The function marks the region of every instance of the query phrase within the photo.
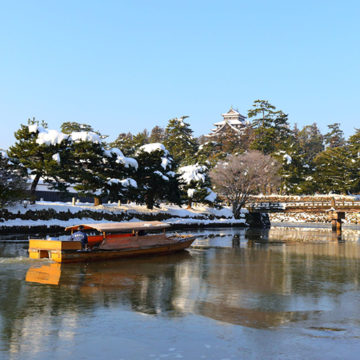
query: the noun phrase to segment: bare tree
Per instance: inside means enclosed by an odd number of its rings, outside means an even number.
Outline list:
[[[240,155],[230,155],[223,161],[219,162],[216,166],[210,173],[210,177],[218,195],[225,200],[229,202],[232,206],[233,213],[235,218],[239,219],[241,209],[244,205],[249,195],[259,193],[270,187],[274,187],[278,185],[280,179],[278,175],[280,164],[269,155],[265,155],[258,151],[251,151]]]

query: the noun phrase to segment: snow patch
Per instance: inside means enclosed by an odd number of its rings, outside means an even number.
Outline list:
[[[213,202],[216,200],[217,196],[218,195],[209,188],[207,188],[208,194],[205,198],[206,201]]]
[[[44,145],[53,146],[61,144],[64,140],[68,139],[69,135],[67,135],[63,133],[56,130],[48,130],[44,129],[43,131],[39,132],[36,141],[36,143],[40,145]]]
[[[52,158],[54,160],[58,163],[60,163],[60,155],[61,154],[57,153],[53,155]]]
[[[71,140],[75,142],[86,141],[96,143],[101,143],[101,139],[99,135],[95,133],[91,132],[81,131],[83,132],[73,132],[70,136]]]
[[[180,178],[183,181],[187,184],[189,184],[193,181],[198,181],[204,183],[206,179],[205,174],[203,174],[207,171],[207,167],[202,165],[197,164],[181,167],[178,170],[179,174],[181,175]]]
[[[159,143],[153,143],[149,144],[146,144],[140,147],[139,150],[144,152],[151,153],[155,151],[161,151],[161,150],[166,154],[168,154],[168,152],[163,144]]]

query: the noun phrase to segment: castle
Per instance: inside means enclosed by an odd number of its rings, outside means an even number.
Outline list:
[[[214,123],[215,127],[207,137],[214,137],[219,136],[230,130],[237,134],[242,135],[245,129],[247,129],[250,125],[249,121],[246,121],[246,117],[241,114],[236,110],[231,107],[227,113],[222,114],[224,120],[220,121],[221,122]]]

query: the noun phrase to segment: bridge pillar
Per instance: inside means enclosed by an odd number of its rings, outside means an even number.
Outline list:
[[[341,233],[342,227],[342,220],[345,219],[345,212],[337,211],[334,210],[329,213],[329,217],[331,221],[332,225],[332,231],[334,232]]]

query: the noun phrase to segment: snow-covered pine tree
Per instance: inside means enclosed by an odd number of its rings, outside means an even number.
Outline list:
[[[167,201],[178,204],[181,204],[178,176],[176,173],[176,167],[173,159],[163,144],[157,143],[142,145],[135,154],[135,158],[138,163],[138,169],[136,177],[136,181],[138,186],[138,197],[137,202],[146,204],[147,208],[151,209],[161,201]]]
[[[164,144],[174,159],[177,164],[185,165],[190,164],[194,162],[194,157],[197,150],[197,144],[195,140],[192,136],[193,132],[190,127],[190,124],[184,121],[188,116],[182,116],[182,117],[169,120],[168,124],[165,130],[165,139]]]
[[[288,140],[281,144],[280,149],[271,155],[273,156],[281,166],[279,170],[279,174],[281,178],[280,192],[286,194],[294,194],[313,193],[311,177],[313,170],[306,163],[298,143],[295,135],[288,137]]]
[[[19,130],[15,132],[16,143],[9,148],[8,155],[15,164],[21,164],[24,168],[28,169],[29,175],[33,178],[30,189],[30,195],[33,200],[35,199],[35,191],[40,178],[42,178],[54,187],[64,191],[68,185],[65,180],[67,175],[67,165],[63,155],[67,152],[68,146],[68,136],[55,130],[48,130],[46,123],[42,123],[42,127],[35,119],[29,120],[27,125],[21,125]]]
[[[130,132],[126,134],[127,133],[120,133],[117,138],[114,142],[110,143],[110,147],[120,149],[122,153],[126,156],[134,156],[134,155],[138,148],[142,146],[149,143],[149,136],[148,132],[145,128],[143,131],[135,135],[131,134]]]
[[[101,195],[108,200],[115,202],[119,200],[123,202],[136,199],[137,189],[137,182],[134,180],[138,166],[137,162],[134,158],[125,157],[121,151],[117,148],[113,148],[109,150],[103,149],[103,162],[99,176],[103,180],[104,186],[101,191]]]
[[[212,205],[216,202],[217,196],[211,189],[211,185],[207,167],[203,165],[196,164],[194,165],[189,165],[181,167],[177,170],[180,175],[180,179],[181,183],[180,187],[183,192],[183,195],[188,204],[188,208],[191,208],[192,203],[204,203]]]

